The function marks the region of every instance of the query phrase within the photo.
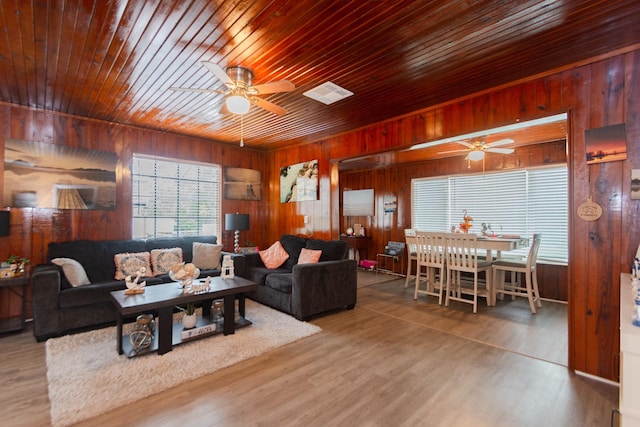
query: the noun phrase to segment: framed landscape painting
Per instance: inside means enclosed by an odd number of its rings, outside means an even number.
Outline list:
[[[116,173],[117,157],[115,153],[40,142],[6,139],[5,144],[4,175],[4,206],[68,209],[114,209],[116,205]]]

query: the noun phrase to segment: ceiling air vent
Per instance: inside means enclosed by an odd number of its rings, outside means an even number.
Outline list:
[[[353,93],[331,82],[327,82],[310,90],[304,93],[303,95],[328,105],[353,95]]]

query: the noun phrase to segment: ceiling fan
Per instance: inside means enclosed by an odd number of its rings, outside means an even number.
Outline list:
[[[225,95],[225,101],[221,108],[220,113],[225,114],[231,113],[240,115],[247,114],[252,104],[278,115],[283,115],[287,113],[285,109],[260,97],[262,95],[280,92],[288,92],[295,89],[295,85],[291,82],[287,80],[283,80],[256,85],[252,85],[253,73],[250,69],[238,66],[227,67],[225,71],[217,64],[203,60],[202,64],[222,82],[227,87],[226,90],[172,87],[169,89],[177,91],[184,91],[199,92],[221,94]]]
[[[486,143],[484,139],[468,142],[470,141],[454,141],[457,143],[465,146],[467,149],[463,149],[447,151],[436,153],[439,154],[467,153],[467,160],[481,160],[484,158],[485,152],[504,154],[510,154],[514,152],[514,148],[497,148],[497,147],[513,143],[514,140],[507,138],[490,143]]]

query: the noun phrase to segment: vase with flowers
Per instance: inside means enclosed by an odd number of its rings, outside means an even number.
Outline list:
[[[472,226],[472,223],[473,219],[471,216],[467,215],[467,209],[463,210],[463,222],[459,224],[460,231],[464,233],[468,233]]]

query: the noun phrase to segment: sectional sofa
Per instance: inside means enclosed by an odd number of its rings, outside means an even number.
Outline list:
[[[110,299],[110,291],[126,289],[123,272],[118,270],[116,260],[120,263],[126,262],[127,256],[133,254],[153,254],[159,266],[163,255],[165,259],[175,255],[175,249],[179,247],[183,262],[198,261],[202,277],[220,275],[220,260],[223,254],[221,245],[217,245],[217,236],[197,236],[189,237],[154,238],[143,240],[122,240],[100,241],[82,240],[48,244],[47,264],[36,265],[32,273],[32,300],[34,335],[39,342],[51,337],[62,335],[73,331],[93,328],[115,322],[116,316],[114,307]],[[154,271],[154,267],[159,267],[154,265],[141,280],[146,280],[148,286],[171,281],[166,271]],[[235,261],[236,271],[241,272],[243,267],[243,258]],[[194,246],[197,252],[194,260]]]

